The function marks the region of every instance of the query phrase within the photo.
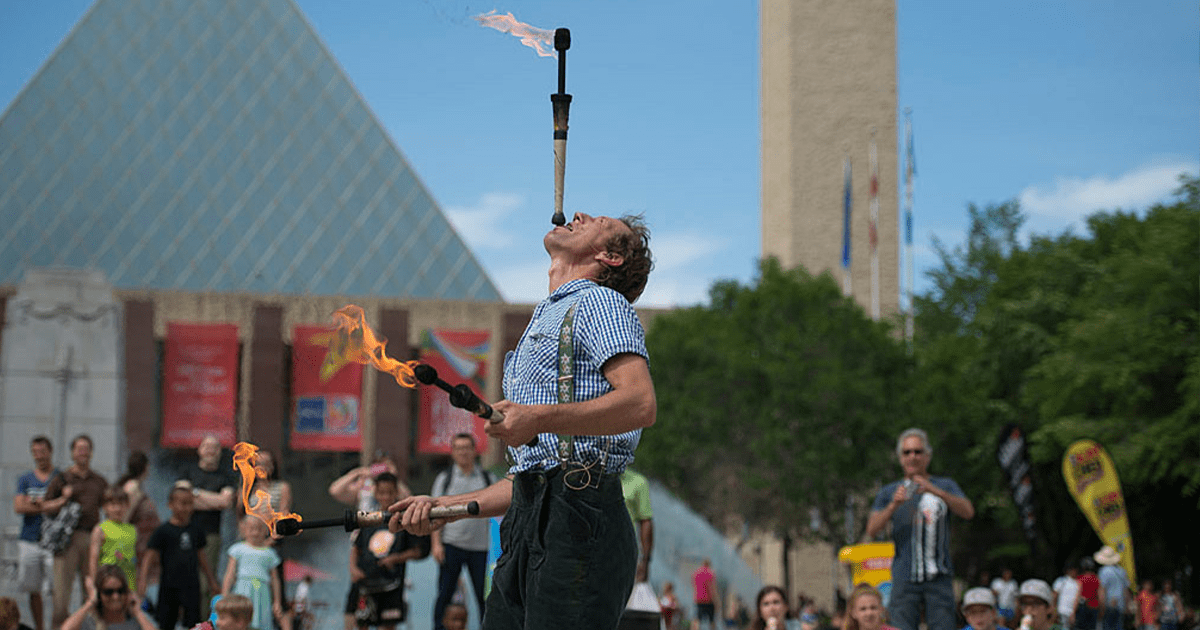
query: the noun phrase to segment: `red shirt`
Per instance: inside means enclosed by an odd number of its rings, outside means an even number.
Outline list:
[[[1080,584],[1080,598],[1084,599],[1087,608],[1098,609],[1099,605],[1098,591],[1100,586],[1099,580],[1096,574],[1092,572],[1087,572],[1077,577]]]
[[[695,602],[705,604],[714,603],[713,598],[714,584],[715,580],[714,575],[708,567],[703,566],[694,573],[695,598]]]
[[[1158,614],[1156,609],[1158,604],[1158,596],[1150,591],[1142,590],[1137,596],[1139,611],[1140,625],[1152,625],[1158,622]]]

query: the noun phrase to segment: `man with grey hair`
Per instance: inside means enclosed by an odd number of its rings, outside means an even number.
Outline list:
[[[953,630],[956,626],[956,611],[949,546],[949,513],[968,520],[974,516],[974,507],[954,480],[944,477],[930,477],[927,470],[932,453],[927,434],[922,429],[910,428],[902,433],[897,442],[897,455],[905,477],[883,487],[875,499],[867,526],[867,536],[873,537],[881,532],[890,520],[895,551],[892,566],[892,590],[887,610],[892,623],[901,630],[917,630],[924,603],[926,621],[930,630]]]

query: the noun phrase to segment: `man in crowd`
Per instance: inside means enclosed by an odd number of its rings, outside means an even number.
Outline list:
[[[716,604],[718,597],[715,577],[711,569],[711,562],[709,558],[705,558],[701,566],[693,573],[694,597],[696,606],[697,622],[705,625],[710,630],[716,630]]]
[[[1093,555],[1094,560],[1102,566],[1097,575],[1104,594],[1104,609],[1102,621],[1103,630],[1121,630],[1123,617],[1128,601],[1127,596],[1135,596],[1128,576],[1124,568],[1119,564],[1121,559],[1120,553],[1111,547],[1106,545]]]
[[[621,476],[622,488],[626,506],[638,535],[639,549],[639,559],[636,571],[635,581],[641,583],[649,580],[649,565],[652,557],[654,528],[649,483],[645,476],[627,467]]]
[[[923,429],[910,428],[900,435],[896,449],[904,475],[903,479],[884,486],[875,499],[866,529],[867,537],[873,537],[891,523],[895,554],[891,568],[893,589],[888,607],[889,619],[901,630],[917,630],[923,603],[929,630],[953,630],[956,623],[955,599],[952,582],[953,575],[949,546],[949,517],[951,513],[968,520],[974,516],[974,507],[954,480],[944,477],[932,477],[927,473],[933,450]]]
[[[1053,587],[1060,624],[1067,628],[1073,627],[1075,609],[1079,598],[1080,586],[1077,578],[1078,570],[1074,564],[1068,563],[1064,570],[1064,574],[1055,580]]]
[[[208,566],[214,573],[221,575],[222,546],[221,527],[223,512],[233,507],[239,481],[230,464],[222,466],[222,448],[216,436],[209,434],[204,437],[197,449],[198,461],[184,470],[182,478],[190,483],[194,499],[194,519],[206,535],[203,550]],[[212,596],[219,593],[210,592],[208,580],[199,580],[201,588],[200,602],[201,608],[200,618],[207,618],[210,614],[209,608]]]
[[[433,617],[435,630],[444,630],[445,609],[452,599],[464,565],[468,569],[474,594],[481,617],[484,610],[484,592],[489,542],[489,522],[484,519],[471,519],[449,523],[443,528],[433,532],[431,538],[432,554],[439,566],[438,591]],[[431,496],[438,497],[482,490],[495,482],[490,473],[477,464],[477,446],[474,436],[469,433],[458,433],[451,441],[452,466],[437,475],[433,483]]]
[[[481,518],[506,514],[501,534],[503,553],[496,566],[483,625],[484,629],[616,628],[633,586],[636,566],[636,537],[623,501],[619,475],[631,461],[642,430],[655,422],[656,404],[641,322],[630,304],[640,296],[652,265],[647,231],[638,217],[608,218],[576,213],[573,221],[548,232],[542,241],[550,257],[549,296],[538,305],[516,349],[505,357],[504,399],[493,406],[505,418],[486,427],[488,434],[507,443],[513,462],[508,477],[481,491],[443,497],[412,497],[394,504],[392,525],[423,536],[446,522],[430,523],[430,508],[478,501]]]
[[[69,603],[72,596],[74,577],[78,576],[81,593],[86,593],[84,582],[88,568],[88,557],[92,529],[100,523],[100,509],[104,492],[108,486],[108,481],[90,468],[94,443],[88,435],[82,433],[71,441],[72,466],[53,478],[47,488],[43,507],[45,513],[54,516],[69,502],[79,503],[80,516],[69,541],[64,549],[55,554],[53,564],[53,604],[52,627],[58,628],[69,614]]]
[[[53,571],[53,557],[51,553],[39,545],[41,522],[45,504],[44,500],[49,483],[58,473],[52,463],[52,444],[48,438],[38,435],[31,440],[30,449],[35,468],[19,476],[14,501],[14,511],[23,516],[18,545],[19,558],[17,586],[20,591],[29,593],[29,599],[35,630],[44,630],[44,605],[42,595]]]

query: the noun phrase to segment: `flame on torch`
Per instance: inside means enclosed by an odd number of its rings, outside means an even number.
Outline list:
[[[267,491],[260,489],[254,491],[255,501],[251,506],[250,499],[251,491],[257,479],[265,479],[268,473],[262,468],[257,466],[257,453],[259,449],[256,445],[244,442],[238,442],[234,448],[233,463],[234,469],[240,473],[242,478],[242,502],[247,514],[254,515],[266,524],[272,537],[278,538],[275,528],[276,521],[289,518],[302,522],[302,518],[299,514],[291,513],[282,513],[275,511],[271,504],[270,496]]]
[[[369,365],[382,372],[391,374],[399,385],[409,388],[416,388],[417,384],[413,369],[420,363],[416,361],[402,362],[387,356],[385,352],[387,339],[376,334],[366,322],[363,309],[357,305],[349,304],[334,312],[333,316],[336,326],[335,330],[319,338],[328,342],[328,352],[320,369],[320,378],[325,382],[347,364],[354,363]]]
[[[511,12],[500,15],[493,10],[489,12],[472,17],[483,26],[493,28],[502,32],[511,34],[521,39],[521,43],[535,50],[540,57],[557,57],[554,46],[554,30],[542,29],[517,21]]]

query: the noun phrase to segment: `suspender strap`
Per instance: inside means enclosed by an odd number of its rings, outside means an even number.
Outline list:
[[[571,403],[575,401],[574,381],[573,341],[574,317],[578,302],[570,307],[565,315],[560,328],[557,361],[559,375],[557,381],[557,399],[560,404]],[[564,464],[573,460],[574,456],[574,435],[560,435],[558,436],[559,444],[559,458]]]

